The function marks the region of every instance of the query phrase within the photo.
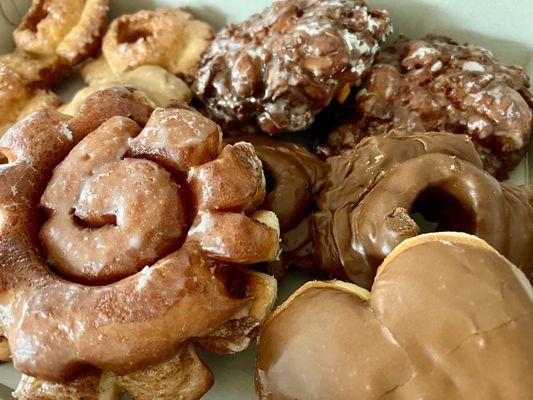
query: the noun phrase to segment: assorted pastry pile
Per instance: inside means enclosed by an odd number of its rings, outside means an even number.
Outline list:
[[[256,391],[260,399],[529,399],[533,391],[533,187],[502,182],[529,150],[533,116],[528,77],[520,66],[502,66],[488,50],[433,35],[416,41],[401,37],[386,45],[393,28],[387,11],[369,8],[362,0],[280,0],[241,23],[229,25],[216,34],[210,26],[182,9],[142,10],[108,22],[108,0],[35,0],[14,35],[16,49],[0,58],[0,355],[24,374],[13,396],[20,400],[120,400],[125,393],[135,400],[199,399],[212,387],[215,378],[196,350],[222,354],[241,352],[257,339]],[[279,284],[289,269],[301,269],[315,277],[272,312]],[[87,84],[65,106],[52,88],[77,69]]]

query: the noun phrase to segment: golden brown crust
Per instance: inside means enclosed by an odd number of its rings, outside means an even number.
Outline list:
[[[121,387],[135,400],[172,400],[176,399],[189,400],[194,400],[199,399],[210,389],[214,382],[214,378],[211,372],[198,356],[194,345],[191,342],[180,349],[172,360],[159,364],[150,368],[134,372],[127,375],[117,376],[116,380],[117,384]]]
[[[100,58],[84,71],[85,79],[92,80],[95,76],[102,76],[103,71],[121,72],[130,67],[135,67],[143,65],[158,65],[187,80],[191,79],[200,60],[200,56],[208,46],[214,35],[213,30],[207,23],[194,19],[192,15],[181,9],[158,9],[153,11],[143,10],[131,15],[124,15],[114,20],[104,38],[102,48],[104,60]]]
[[[0,56],[0,128],[0,137],[8,127],[31,111],[47,108],[56,108],[61,104],[60,98],[45,90],[58,83],[69,73],[71,67],[95,54],[98,49],[107,24],[108,0],[75,0],[71,1],[51,0],[33,0],[31,7],[13,34],[17,46],[14,52]]]
[[[19,400],[120,400],[122,393],[115,383],[111,388],[106,381],[106,376],[102,375],[102,372],[95,369],[91,369],[78,375],[75,379],[67,383],[55,383],[28,376],[23,374],[14,394],[14,397]]]
[[[18,48],[39,57],[60,58],[62,63],[69,65],[74,65],[93,55],[97,51],[106,26],[106,21],[109,4],[109,0],[75,0],[66,2],[59,0],[33,0],[31,8],[13,34]]]
[[[1,56],[0,59],[0,138],[10,126],[19,119],[34,111],[41,109],[55,109],[62,104],[61,99],[53,93],[48,91],[39,89],[33,90],[27,86],[27,81],[8,64],[4,63]]]

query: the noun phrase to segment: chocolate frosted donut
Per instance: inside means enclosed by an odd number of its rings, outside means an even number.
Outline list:
[[[329,275],[349,280],[367,288],[372,284],[376,269],[385,257],[402,241],[419,234],[421,230],[411,215],[419,211],[427,220],[438,223],[437,230],[460,231],[476,235],[485,240],[524,271],[528,277],[532,277],[533,252],[531,245],[533,238],[533,189],[528,186],[516,186],[499,182],[482,169],[482,162],[471,141],[467,136],[435,132],[408,135],[393,131],[386,135],[366,138],[354,149],[328,159],[329,170],[324,190],[317,201],[319,211],[313,217],[315,252],[318,267]]]
[[[387,11],[368,10],[363,0],[286,0],[276,2],[262,12],[237,25],[230,25],[219,33],[204,55],[193,88],[206,105],[208,114],[218,122],[230,126],[257,123],[263,132],[270,134],[303,130],[312,123],[316,113],[328,105],[336,97],[343,101],[351,88],[369,68],[380,45],[392,30]]]
[[[279,261],[269,263],[269,270],[280,279],[287,268],[293,265],[306,269],[314,267],[314,260],[312,254],[312,232],[310,215],[315,208],[314,201],[321,189],[326,170],[326,163],[321,160],[301,145],[273,139],[263,136],[250,135],[227,139],[226,142],[233,143],[240,141],[251,143],[262,163],[266,174],[267,193],[261,208],[273,211],[277,215],[280,224],[282,253]]]
[[[422,40],[409,40],[402,38],[376,56],[376,63],[363,83],[363,88],[347,109],[348,116],[331,134],[322,150],[329,154],[337,154],[344,149],[354,147],[364,136],[382,134],[394,128],[414,133],[429,131],[445,131],[470,135],[480,153],[485,168],[500,180],[506,178],[509,171],[515,167],[527,151],[531,130],[533,98],[528,90],[529,80],[523,69],[517,66],[502,66],[488,50],[470,45],[460,45],[446,37],[429,36]]]
[[[0,326],[8,340],[15,368],[36,379],[23,379],[19,392],[28,400],[39,385],[68,393],[82,384],[76,374],[89,365],[118,378],[111,380],[130,393],[149,392],[137,399],[155,399],[154,379],[163,376],[178,387],[158,388],[156,393],[189,391],[188,398],[199,398],[212,385],[212,375],[195,354],[195,344],[224,354],[241,350],[249,344],[275,300],[275,279],[246,269],[247,264],[276,260],[279,250],[279,230],[275,216],[269,211],[255,211],[265,197],[265,182],[260,162],[250,144],[241,142],[223,147],[220,127],[197,112],[187,108],[157,108],[151,115],[132,90],[114,88],[93,94],[73,118],[53,111],[39,111],[16,123],[0,141]],[[39,205],[45,210],[44,225],[39,215]],[[48,387],[41,379],[61,382]],[[179,379],[187,371],[197,378]],[[83,377],[94,383],[98,373]],[[190,342],[194,338],[202,338],[200,343]]]
[[[256,381],[256,389],[261,399],[280,400],[292,399],[323,400],[383,399],[406,400],[429,398],[436,400],[463,399],[533,399],[533,382],[530,378],[533,353],[533,289],[519,270],[485,242],[473,236],[459,233],[433,233],[406,240],[388,256],[378,271],[371,293],[355,285],[337,281],[307,283],[275,311],[265,324],[259,339]]]

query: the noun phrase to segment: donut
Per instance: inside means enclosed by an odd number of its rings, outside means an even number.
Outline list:
[[[446,399],[525,399],[533,397],[533,381],[529,379],[533,354],[533,289],[521,271],[480,238],[462,233],[432,233],[409,239],[400,244],[382,263],[370,292],[353,284],[337,281],[308,283],[298,290],[270,316],[260,334],[256,375],[256,388],[260,399],[339,399],[412,399],[419,398]]]
[[[345,111],[346,116],[331,133],[321,151],[329,155],[338,154],[345,149],[354,147],[362,137],[369,135],[380,135],[394,128],[416,133],[427,131],[445,131],[469,135],[480,153],[486,170],[499,179],[505,179],[510,171],[517,165],[527,151],[531,132],[533,97],[528,90],[529,80],[523,68],[516,66],[502,66],[488,50],[468,44],[460,45],[448,37],[428,36],[421,40],[409,40],[402,37],[378,55],[375,64],[363,81],[362,88],[353,101],[349,101]]]
[[[312,123],[317,113],[326,107],[336,98],[342,102],[351,89],[368,70],[380,45],[392,31],[390,20],[386,11],[367,8],[363,0],[289,0],[275,2],[261,13],[253,16],[239,24],[231,24],[219,32],[203,56],[193,84],[193,90],[203,102],[209,116],[225,126],[237,129],[242,125],[257,124],[261,130],[271,135],[305,129]]]
[[[310,269],[314,266],[311,221],[311,214],[315,209],[314,200],[322,188],[323,179],[326,173],[326,163],[313,154],[302,145],[257,135],[247,135],[233,138],[226,138],[225,143],[247,142],[253,145],[258,156],[262,162],[266,177],[267,194],[261,207],[274,212],[279,220],[281,235],[281,251],[280,260],[268,263],[267,267],[268,271],[279,279],[283,278],[285,271],[292,266],[296,266],[302,269]]]
[[[166,107],[173,101],[187,103],[191,101],[192,97],[192,92],[186,83],[159,66],[141,66],[121,73],[113,74],[107,76],[103,79],[92,83],[88,86],[78,91],[69,103],[59,109],[61,112],[69,115],[74,115],[78,112],[81,105],[92,93],[108,88],[121,86],[134,88],[139,92],[144,94],[151,104],[155,107]]]
[[[100,46],[102,37],[107,26],[107,15],[109,7],[109,0],[72,0],[68,1],[56,0],[33,0],[29,10],[13,34],[17,47],[25,52],[36,55],[36,58],[59,58],[62,64],[74,65],[89,58],[97,52]]]
[[[62,104],[60,98],[48,90],[61,81],[69,72],[72,67],[93,55],[98,49],[107,24],[108,0],[76,0],[67,2],[58,0],[33,0],[31,7],[13,34],[17,46],[12,53],[0,55],[0,137],[13,123],[32,112],[43,108],[56,109]]]
[[[421,228],[414,218],[414,213],[420,213],[429,221],[436,223],[437,230],[466,232],[481,237],[525,272],[529,279],[533,277],[533,252],[531,246],[533,239],[533,189],[529,186],[519,186],[499,182],[484,170],[482,160],[468,136],[441,132],[429,132],[417,134],[393,131],[385,135],[367,137],[354,149],[328,159],[329,169],[324,189],[317,200],[317,211],[313,216],[314,253],[318,268],[328,275],[348,280],[366,288],[371,286],[377,268],[388,254],[402,241],[421,233]]]
[[[24,79],[6,64],[0,60],[0,137],[4,134],[7,129],[17,120],[34,111],[44,108],[58,108],[62,103],[61,99],[53,93],[47,90],[38,89],[32,90],[28,88],[27,83]]]
[[[223,147],[220,127],[197,112],[186,107],[152,108],[133,89],[111,88],[92,94],[73,117],[50,110],[38,111],[20,120],[0,140],[0,221],[0,327],[8,341],[14,366],[27,376],[17,390],[21,398],[34,399],[33,392],[44,386],[52,391],[48,398],[57,399],[91,386],[103,393],[102,378],[112,376],[110,390],[131,393],[137,399],[171,398],[156,393],[183,392],[186,399],[199,399],[212,385],[212,376],[194,351],[199,346],[225,354],[241,350],[250,343],[273,304],[276,294],[276,279],[246,268],[249,264],[276,260],[279,252],[279,226],[273,212],[257,210],[265,195],[265,181],[261,165],[251,144],[241,142]],[[170,375],[167,391],[157,389],[156,380]],[[91,369],[97,371],[89,376],[79,375]],[[188,373],[196,379],[180,379]]]
[[[110,74],[145,65],[154,65],[162,67],[183,79],[190,80],[200,60],[200,56],[208,46],[214,35],[213,29],[206,23],[196,19],[189,13],[179,8],[170,9],[142,10],[134,14],[121,16],[112,22],[103,40],[102,49],[102,56],[87,64],[82,71],[82,75],[89,84]]]

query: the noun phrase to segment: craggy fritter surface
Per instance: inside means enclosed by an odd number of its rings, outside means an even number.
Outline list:
[[[340,101],[345,99],[351,87],[357,84],[363,74],[367,72],[381,43],[393,31],[386,11],[368,9],[362,0],[290,0],[275,2],[261,13],[253,16],[240,24],[228,26],[219,33],[204,56],[194,84],[194,91],[205,103],[209,116],[227,127],[240,127],[244,124],[257,123],[263,132],[274,134],[305,129],[313,122],[316,113],[330,104],[336,96]]]
[[[377,61],[363,83],[363,88],[347,107],[346,116],[339,126],[334,129],[321,151],[328,155],[337,154],[348,148],[354,147],[365,135],[381,135],[395,127],[409,132],[444,131],[470,135],[482,157],[485,169],[501,180],[506,178],[509,171],[516,166],[527,151],[530,137],[533,99],[528,89],[530,81],[521,66],[502,66],[488,50],[467,44],[461,45],[447,37],[429,36],[422,40],[409,40],[403,37],[375,57]]]

